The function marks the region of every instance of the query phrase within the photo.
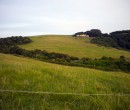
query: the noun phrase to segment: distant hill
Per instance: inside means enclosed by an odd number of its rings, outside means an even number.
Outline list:
[[[42,35],[44,36],[35,36],[31,37],[31,40],[34,42],[25,45],[21,45],[19,46],[25,49],[32,50],[36,49],[45,50],[47,50],[49,52],[54,52],[66,54],[71,55],[69,56],[74,56],[82,58],[82,57],[95,58],[101,58],[103,56],[111,57],[116,58],[118,58],[123,55],[124,56],[128,59],[130,59],[130,52],[124,50],[114,49],[116,48],[102,46],[91,43],[91,38],[78,38],[76,39],[71,36],[53,36],[50,35],[46,36]]]

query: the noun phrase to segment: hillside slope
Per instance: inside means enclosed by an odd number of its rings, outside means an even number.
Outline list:
[[[91,69],[76,67],[63,66],[55,64],[47,63],[31,59],[25,58],[9,55],[4,54],[0,54],[0,89],[8,90],[12,90],[35,91],[53,92],[62,93],[69,93],[104,94],[126,94],[130,93],[130,74],[125,73],[121,72],[106,72],[93,69]],[[15,109],[26,109],[30,110],[35,109],[35,110],[46,109],[60,110],[62,109],[83,110],[87,108],[92,110],[93,109],[108,110],[121,109],[126,109],[130,107],[130,97],[128,96],[118,96],[114,95],[110,96],[82,96],[68,95],[38,94],[16,93],[10,93],[0,92],[0,96],[1,100],[0,107],[4,109],[9,110],[10,108]]]
[[[129,59],[130,59],[130,52],[124,50],[120,50],[113,48],[101,46],[99,46],[95,44],[90,43],[90,38],[78,38],[76,39],[71,36],[53,35],[49,35],[45,36],[35,36],[30,38],[34,41],[32,43],[25,45],[21,45],[21,47],[27,49],[31,50],[36,49],[46,50],[50,52],[56,52],[66,54],[73,56],[82,57],[97,58],[101,58],[102,56],[106,56],[115,58],[119,58],[122,55]]]

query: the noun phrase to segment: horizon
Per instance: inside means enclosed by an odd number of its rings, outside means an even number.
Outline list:
[[[57,36],[63,35],[64,36],[64,35],[67,36],[67,35],[69,36],[72,35],[78,32],[76,32],[72,34],[33,34],[33,35],[30,35],[30,34],[29,35],[10,35],[10,36],[0,36],[0,38],[7,38],[7,37],[16,37],[16,36],[22,36],[22,37],[35,37],[35,36],[51,36],[52,35],[52,36],[56,36],[57,35]],[[112,31],[112,32],[116,32],[116,31],[126,31],[123,28],[122,30],[115,30],[115,31]],[[85,32],[85,31],[79,31],[79,32]],[[106,34],[110,34],[111,32]],[[89,30],[86,30],[86,31],[89,31]],[[103,32],[101,31],[103,33]],[[91,30],[91,29],[90,29]],[[105,33],[104,33],[105,34]]]

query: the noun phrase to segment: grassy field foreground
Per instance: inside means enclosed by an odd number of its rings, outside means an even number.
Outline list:
[[[12,90],[35,91],[52,92],[63,93],[75,93],[98,94],[126,94],[130,93],[130,74],[121,72],[108,72],[91,69],[76,67],[63,66],[55,64],[47,63],[26,58],[3,54],[0,54],[0,89],[8,90]],[[115,95],[109,96],[86,96],[64,95],[44,94],[18,93],[0,92],[0,109],[3,110],[59,110],[87,110],[85,109],[93,110],[97,109],[98,110],[126,110],[130,109],[130,96],[120,96]]]
[[[66,54],[73,56],[80,57],[80,58],[84,57],[93,58],[101,58],[103,56],[111,57],[115,58],[119,58],[122,55],[126,57],[126,58],[130,60],[130,52],[123,50],[121,50],[113,48],[101,46],[99,46],[95,44],[90,43],[90,38],[76,38],[78,39],[71,37],[73,36],[57,35],[42,35],[44,36],[39,36],[29,37],[31,38],[33,42],[25,45],[21,45],[20,47],[31,50],[38,49],[42,50],[46,50],[50,52],[54,52]]]

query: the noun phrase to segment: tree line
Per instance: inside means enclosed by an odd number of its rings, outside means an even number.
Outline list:
[[[97,44],[105,46],[112,47],[120,49],[122,48],[125,49],[130,49],[130,30],[125,30],[112,32],[108,34],[109,33],[102,33],[101,30],[97,29],[91,29],[90,31],[82,32],[78,32],[73,35],[73,37],[77,37],[77,35],[83,35],[81,34],[88,35],[90,36],[88,37],[93,37],[93,39],[91,39],[91,42]]]
[[[122,56],[118,59],[110,58],[112,57],[107,57],[103,56],[103,57],[99,59],[95,58],[96,59],[86,58],[80,58],[72,56],[71,56],[64,54],[52,52],[48,52],[44,50],[38,50],[40,49],[33,50],[29,50],[23,49],[18,46],[20,44],[24,44],[32,42],[30,38],[24,37],[12,37],[10,38],[1,38],[0,41],[0,52],[2,53],[18,55],[22,55],[22,56],[34,58],[38,60],[54,63],[59,64],[71,66],[75,66],[84,67],[93,68],[101,70],[118,71],[122,71],[129,72],[130,70],[130,62],[128,62],[124,56]],[[18,40],[22,40],[20,41],[16,41],[16,39]],[[4,46],[4,50],[3,48]]]

